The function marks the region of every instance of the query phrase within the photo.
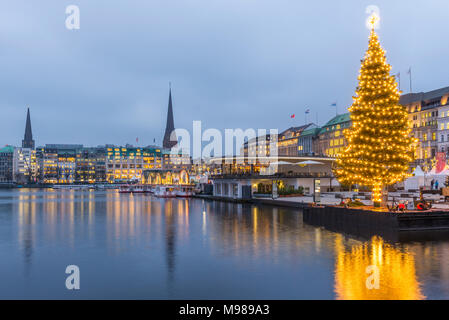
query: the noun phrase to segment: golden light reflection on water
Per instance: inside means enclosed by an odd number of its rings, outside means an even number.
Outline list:
[[[376,237],[364,242],[302,223],[302,215],[287,209],[197,200],[177,199],[162,200],[141,195],[124,195],[117,192],[71,191],[47,191],[23,190],[18,192],[17,201],[11,202],[11,211],[17,213],[18,233],[18,241],[28,261],[39,244],[68,244],[75,250],[81,245],[100,243],[106,247],[108,253],[118,254],[140,246],[142,254],[163,249],[168,269],[173,273],[177,264],[177,253],[191,245],[196,250],[221,259],[232,258],[239,265],[267,263],[270,268],[277,264],[283,265],[295,275],[304,263],[316,263],[317,271],[328,275],[333,269],[335,277],[328,282],[330,292],[334,291],[336,299],[426,299],[421,282],[428,285],[428,279],[443,281],[438,289],[447,295],[449,291],[449,253],[449,242],[430,242],[392,245],[384,242],[382,238]],[[376,265],[380,272],[380,288],[371,290],[366,287],[366,266]],[[425,286],[427,295],[432,298]]]
[[[343,236],[337,235],[335,239],[335,250],[336,254],[335,273],[335,290],[337,299],[354,300],[392,299],[397,300],[415,300],[426,299],[421,290],[420,285],[417,278],[415,266],[415,259],[412,253],[395,248],[391,245],[384,242],[382,238],[378,237],[374,237],[368,242],[347,247],[344,242]],[[375,265],[379,271],[379,289],[373,288],[369,289],[367,285],[367,279],[372,273],[367,271],[366,267]]]

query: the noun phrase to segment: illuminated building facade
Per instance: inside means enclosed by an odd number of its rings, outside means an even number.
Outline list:
[[[296,127],[292,127],[282,132],[278,137],[278,156],[298,156],[300,152],[305,147],[299,143],[300,141],[304,142],[304,138],[300,140],[300,137],[303,132],[308,129],[313,129],[318,127],[314,123],[310,123],[303,126]]]
[[[447,95],[442,98],[441,105],[438,112],[439,113],[438,122],[438,132],[437,136],[438,142],[438,152],[444,152],[449,157],[449,108],[448,97]]]
[[[314,146],[318,137],[318,133],[320,132],[321,128],[317,127],[312,127],[314,128],[307,129],[301,132],[301,133],[298,138],[298,156],[311,156],[315,155],[315,151]]]
[[[165,170],[175,171],[174,172],[183,170],[191,170],[192,165],[192,161],[190,156],[188,154],[184,154],[180,153],[180,154],[176,156],[174,155],[170,155],[170,150],[167,149],[163,149],[162,152],[163,159],[162,164],[163,164],[162,168]]]
[[[13,181],[13,176],[14,166],[13,162],[14,154],[14,147],[10,146],[4,146],[6,147],[0,149],[0,183],[12,183]]]
[[[36,151],[30,148],[14,148],[14,181],[18,183],[36,183],[37,179],[38,168],[36,158]]]
[[[240,155],[247,157],[257,157],[255,156],[261,157],[270,156],[270,142],[272,138],[270,135],[262,135],[264,136],[260,136],[253,138],[252,138],[245,142],[241,148],[240,149]]]
[[[412,93],[401,96],[400,103],[407,108],[409,115],[409,122],[412,129],[412,135],[418,140],[418,144],[416,150],[414,166],[421,165],[426,169],[430,168],[432,159],[434,159],[439,148],[439,144],[443,142],[440,147],[444,146],[448,139],[449,128],[448,123],[448,115],[445,107],[449,94],[449,87],[428,92]],[[442,135],[444,140],[440,140]],[[444,123],[444,129],[442,126]]]
[[[76,166],[75,181],[81,184],[102,183],[106,182],[106,147],[83,147],[85,148],[78,149],[76,155]]]
[[[82,149],[83,145],[71,144],[48,144],[43,147],[38,147],[36,150],[36,156],[38,160],[39,170],[38,178],[41,183],[48,184],[71,184],[76,182],[76,159],[78,150]]]
[[[94,147],[83,147],[83,145],[56,145],[54,144],[43,147],[38,147],[35,154],[38,181],[45,184],[71,184],[114,183],[126,183],[130,181],[142,182],[143,174],[143,170],[166,170],[179,171],[183,169],[191,170],[191,159],[187,156],[171,159],[167,150],[152,146],[143,148],[126,145],[125,147],[110,145]]]
[[[163,165],[163,154],[161,149],[153,147],[143,148],[128,146],[123,147],[106,145],[106,150],[107,154],[106,159],[106,179],[108,183],[121,182],[125,182],[131,180],[135,180],[142,181],[143,174],[143,170],[148,169],[156,169],[161,170]]]
[[[351,122],[349,112],[344,114],[338,115],[333,118],[324,125],[319,132],[316,140],[315,141],[315,155],[321,156],[336,157],[339,153],[343,151],[347,143],[343,133],[343,130],[351,126]]]

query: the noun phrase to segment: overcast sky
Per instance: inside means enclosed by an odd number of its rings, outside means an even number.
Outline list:
[[[20,145],[24,131],[27,105],[31,110],[33,133],[37,146],[49,143],[79,143],[90,146],[108,143],[117,144],[134,143],[137,136],[141,145],[161,143],[165,125],[168,96],[168,82],[172,81],[175,127],[191,129],[193,120],[201,120],[204,128],[276,128],[280,130],[304,123],[304,110],[310,108],[309,120],[323,124],[336,113],[331,104],[337,100],[339,112],[343,113],[351,103],[361,59],[367,47],[369,31],[365,25],[367,5],[375,4],[380,8],[381,24],[378,33],[394,73],[402,72],[402,90],[409,92],[407,69],[412,66],[414,91],[426,91],[448,86],[449,42],[448,38],[449,0],[346,1],[252,0],[152,0],[145,1],[121,0],[64,0],[41,1],[3,0],[0,4],[0,144]],[[66,5],[77,4],[80,9],[80,30],[69,30],[65,28]],[[297,114],[293,121],[290,114]]]

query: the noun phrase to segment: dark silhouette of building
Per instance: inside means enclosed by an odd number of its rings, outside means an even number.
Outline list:
[[[27,113],[26,126],[25,131],[24,138],[22,141],[22,147],[25,148],[29,148],[34,149],[35,147],[35,142],[33,139],[32,133],[30,115],[30,111],[28,107]]]
[[[170,86],[169,92],[169,96],[168,109],[166,127],[163,142],[163,148],[171,149],[173,147],[178,143],[175,139],[176,137],[174,133],[174,140],[173,142],[170,138],[172,133],[175,129],[174,125],[173,112],[172,103],[171,88]]]

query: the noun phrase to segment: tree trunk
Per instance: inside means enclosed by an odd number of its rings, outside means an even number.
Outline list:
[[[372,199],[374,207],[379,207],[381,206],[383,201],[382,202],[383,187],[381,183],[375,183],[372,190]]]

